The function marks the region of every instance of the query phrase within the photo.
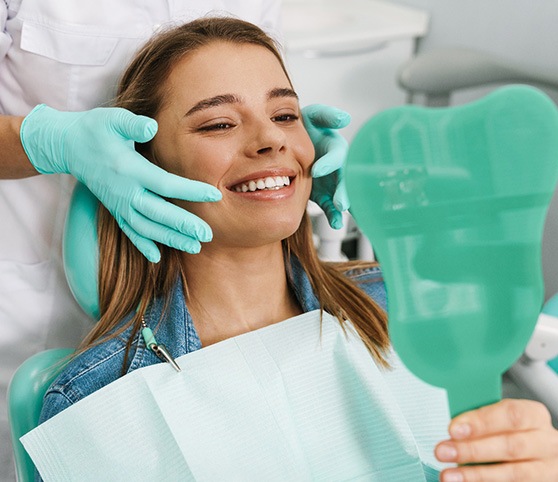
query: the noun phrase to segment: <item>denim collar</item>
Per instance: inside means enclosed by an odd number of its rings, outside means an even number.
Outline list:
[[[175,284],[170,298],[166,306],[163,298],[157,298],[149,308],[145,316],[145,321],[148,327],[152,329],[158,343],[163,344],[174,358],[201,349],[202,345],[194,325],[194,323],[186,304],[182,280],[179,278]],[[295,257],[291,257],[287,270],[290,285],[304,313],[320,308],[319,302],[312,288],[310,281],[299,260]],[[139,334],[137,340],[137,348],[130,362],[128,372],[149,364],[156,363],[160,361],[152,351],[147,349],[143,337]]]

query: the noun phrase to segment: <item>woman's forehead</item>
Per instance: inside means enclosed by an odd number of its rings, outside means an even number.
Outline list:
[[[184,81],[188,79],[192,82],[191,87],[202,87],[217,84],[231,83],[240,80],[245,84],[261,84],[269,80],[285,80],[288,84],[288,79],[278,58],[268,49],[259,45],[243,43],[239,44],[228,42],[214,42],[202,47],[178,60],[170,74],[168,79],[177,81],[178,86],[182,86]]]

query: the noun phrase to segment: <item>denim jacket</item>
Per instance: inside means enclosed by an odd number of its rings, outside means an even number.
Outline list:
[[[78,356],[68,364],[46,392],[40,419],[40,424],[71,405],[122,376],[126,345],[131,332],[130,327],[122,335],[95,346]],[[158,343],[165,345],[172,357],[176,358],[201,348],[202,346],[184,299],[182,283],[178,282],[174,287],[171,300],[161,321],[161,316],[164,306],[164,300],[158,298],[146,313],[145,322],[154,332]],[[386,295],[380,267],[374,267],[347,273],[349,277],[385,310],[386,304]],[[308,312],[319,308],[319,303],[306,274],[297,260],[293,259],[291,263],[292,273],[291,286],[303,311]],[[139,368],[162,362],[145,344],[143,337],[138,333],[133,342],[126,365],[128,373]],[[133,316],[132,312],[123,320],[124,324]]]

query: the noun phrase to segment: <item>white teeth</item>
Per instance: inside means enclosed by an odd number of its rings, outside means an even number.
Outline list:
[[[239,192],[253,192],[257,190],[266,190],[264,189],[275,190],[280,189],[284,186],[290,185],[290,178],[287,176],[276,176],[274,177],[270,177],[262,178],[237,185],[234,187],[234,191]]]

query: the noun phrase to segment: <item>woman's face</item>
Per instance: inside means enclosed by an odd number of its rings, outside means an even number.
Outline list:
[[[298,100],[276,57],[265,48],[257,45],[215,42],[196,51],[176,64],[163,87],[165,95],[164,105],[156,117],[160,128],[153,142],[153,151],[156,162],[169,171],[191,179],[199,180],[217,187],[223,194],[222,200],[215,203],[177,202],[206,221],[214,232],[213,244],[232,246],[256,246],[278,241],[291,235],[299,226],[311,189],[310,168],[314,158],[314,149],[302,122]]]

